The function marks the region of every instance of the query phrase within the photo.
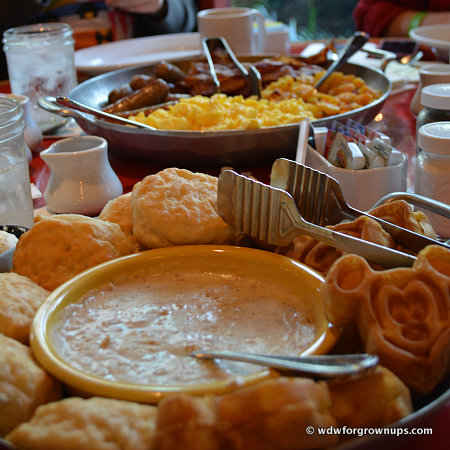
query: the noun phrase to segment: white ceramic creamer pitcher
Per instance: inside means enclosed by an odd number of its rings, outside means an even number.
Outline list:
[[[44,198],[49,210],[56,213],[70,213],[88,215],[97,215],[108,201],[122,194],[123,190],[122,184],[110,165],[107,152],[108,147],[106,139],[95,136],[79,136],[63,139],[58,141],[40,153],[41,158],[48,164],[51,170],[50,178],[44,193]]]

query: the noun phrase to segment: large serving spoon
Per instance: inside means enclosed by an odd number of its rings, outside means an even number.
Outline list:
[[[56,107],[55,104],[60,105],[66,108],[84,113],[86,113],[98,118],[125,125],[154,130],[156,129],[151,126],[119,116],[107,113],[92,107],[80,103],[66,97],[59,96],[57,97],[44,97],[39,100],[39,105],[45,109],[56,112],[60,112],[59,108]]]
[[[298,372],[302,374],[307,375],[324,378],[331,378],[344,375],[354,375],[362,373],[378,364],[378,359],[377,355],[363,354],[329,355],[295,356],[265,355],[242,352],[224,351],[199,351],[192,352],[190,356],[201,359],[223,359],[251,363],[269,367],[279,370],[284,371]]]
[[[356,31],[353,35],[348,41],[336,60],[330,65],[322,77],[316,82],[315,87],[318,90],[328,78],[334,70],[335,71],[344,63],[354,54],[363,47],[364,44],[368,42],[370,36],[366,32]]]

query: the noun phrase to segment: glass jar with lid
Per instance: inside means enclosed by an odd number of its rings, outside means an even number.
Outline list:
[[[11,87],[11,91],[15,94],[25,95],[30,98],[31,112],[34,119],[42,130],[54,124],[59,117],[46,111],[38,106],[38,98],[46,96],[68,96],[71,91],[77,84],[77,77],[74,59],[74,44],[72,27],[65,23],[44,23],[20,26],[6,30],[3,35],[3,48],[6,56],[9,79]]]
[[[16,99],[5,97],[0,97],[0,224],[7,225],[18,225],[28,227],[33,225],[34,217],[28,162],[25,146],[23,111],[19,103]]]
[[[434,84],[424,87],[421,92],[421,103],[423,107],[417,118],[417,131],[422,126],[429,123],[444,121],[450,121],[450,83],[440,83],[438,84]]]
[[[418,152],[416,161],[415,180],[415,193],[449,204],[450,204],[450,121],[444,122],[436,122],[423,125],[419,128],[417,142]],[[427,212],[427,216],[429,217],[436,232],[441,237],[446,238],[450,238],[450,219],[431,213]]]

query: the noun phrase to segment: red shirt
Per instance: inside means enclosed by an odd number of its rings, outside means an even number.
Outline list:
[[[450,11],[450,0],[395,0],[391,1],[383,0],[359,0],[354,9],[353,13],[356,29],[367,32],[370,36],[379,36],[394,18],[400,13],[405,10],[430,11]]]

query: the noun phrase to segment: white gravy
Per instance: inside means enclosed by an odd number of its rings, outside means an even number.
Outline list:
[[[57,352],[73,366],[89,373],[109,380],[139,384],[164,385],[203,383],[230,378],[260,371],[260,367],[248,364],[197,360],[188,356],[192,350],[234,350],[270,354],[298,354],[315,340],[314,310],[301,304],[297,295],[274,283],[266,282],[259,278],[251,279],[226,274],[183,271],[178,273],[124,275],[99,289],[89,292],[79,303],[69,305],[60,314],[58,323],[52,331]]]

